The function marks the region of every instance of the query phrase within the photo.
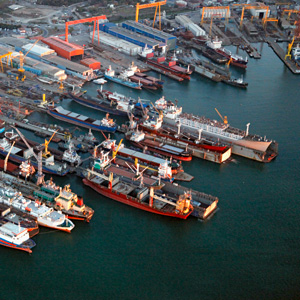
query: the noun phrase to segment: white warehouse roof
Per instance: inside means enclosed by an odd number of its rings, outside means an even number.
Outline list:
[[[37,44],[32,47],[32,43],[31,45],[30,43],[23,46],[22,47],[23,50],[25,50],[25,53],[30,50],[30,54],[33,54],[38,56],[42,56],[46,55],[55,54],[55,51],[47,47],[42,46],[38,45]],[[31,51],[30,49],[31,47]]]

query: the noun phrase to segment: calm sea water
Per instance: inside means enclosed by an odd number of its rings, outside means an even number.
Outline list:
[[[163,94],[169,99],[178,99],[185,111],[218,119],[215,108],[228,117],[229,123],[233,126],[244,129],[250,121],[250,131],[275,140],[279,142],[279,156],[270,164],[263,164],[236,156],[232,162],[219,165],[196,159],[184,165],[185,170],[196,177],[193,181],[184,185],[219,197],[219,210],[212,219],[204,223],[192,218],[185,221],[162,217],[138,210],[106,198],[83,186],[80,179],[73,176],[55,179],[60,184],[70,182],[73,190],[84,196],[86,204],[94,208],[95,214],[90,224],[76,222],[76,228],[70,235],[41,228],[41,234],[34,238],[37,244],[31,255],[1,247],[1,281],[0,299],[203,299],[300,299],[300,293],[300,249],[299,134],[300,130],[299,77],[292,75],[270,49],[264,44],[262,60],[250,60],[247,72],[232,71],[238,78],[242,73],[249,86],[247,92],[221,83],[216,84],[196,75],[187,83],[180,83],[167,79],[163,93],[137,92],[109,83],[107,87],[132,96],[155,100]],[[95,117],[105,116],[104,114],[78,105],[66,99],[62,106]],[[32,117],[56,123],[51,117],[36,114]],[[86,88],[90,94],[96,94],[96,85],[89,83]]]

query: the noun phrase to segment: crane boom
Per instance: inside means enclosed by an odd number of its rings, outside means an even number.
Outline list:
[[[12,150],[15,143],[15,140],[12,144],[10,149],[8,153],[5,158],[4,165],[4,172],[6,172],[7,168],[7,166],[8,158]]]
[[[119,150],[120,147],[123,140],[124,139],[121,139],[116,150],[117,151],[113,151],[113,158],[114,158]]]
[[[46,156],[51,153],[48,151],[48,146],[54,136],[59,129],[57,129],[52,135],[49,140],[47,140],[45,139],[44,147],[45,146],[44,156]]]

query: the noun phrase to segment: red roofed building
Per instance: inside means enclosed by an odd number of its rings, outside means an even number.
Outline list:
[[[55,50],[58,55],[65,58],[69,60],[76,56],[80,56],[82,57],[84,53],[84,48],[78,45],[69,43],[56,37],[50,37],[42,39],[42,42],[48,45],[51,49]]]
[[[90,68],[94,70],[99,70],[101,67],[101,63],[98,61],[92,58],[86,58],[80,61],[81,64]]]

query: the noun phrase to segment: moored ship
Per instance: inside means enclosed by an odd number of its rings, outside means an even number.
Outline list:
[[[163,56],[155,58],[154,57],[152,50],[146,48],[140,53],[139,54],[140,58],[147,64],[151,65],[167,73],[170,73],[184,79],[190,80],[190,75],[192,74],[192,70],[188,67],[187,69],[183,67],[178,66],[177,64],[177,60],[175,54],[172,56],[171,60],[167,61],[165,57]]]
[[[33,201],[29,199],[24,197],[21,193],[11,188],[4,184],[1,184],[0,191],[0,203],[14,208],[21,212],[25,213],[29,216],[33,218],[37,221],[39,225],[63,231],[70,233],[75,226],[65,215],[60,212],[46,206],[38,201]]]
[[[102,97],[104,99],[100,99],[95,97],[91,97],[87,95],[84,96],[84,93],[81,92],[77,93],[72,92],[74,93],[69,92],[69,96],[76,102],[82,105],[105,112],[116,115],[125,116],[127,116],[127,111],[125,108],[124,110],[122,105],[114,101],[107,101]]]
[[[147,187],[134,180],[125,179],[118,176],[113,179],[113,173],[108,177],[105,175],[87,170],[83,183],[96,191],[102,195],[117,201],[139,209],[161,215],[183,219],[185,219],[193,212],[193,207],[191,204],[191,199],[189,194],[184,194],[177,197],[163,194],[162,192],[157,190],[160,186],[155,186]]]
[[[126,138],[127,139],[134,145],[140,148],[145,149],[145,148],[150,151],[154,153],[157,153],[164,156],[171,157],[178,160],[185,161],[191,161],[192,159],[192,152],[187,150],[176,147],[168,144],[164,142],[159,142],[154,140],[147,137],[144,132],[136,131],[130,131],[125,134]]]
[[[217,53],[223,56],[229,60],[232,65],[245,69],[247,68],[248,59],[246,57],[245,59],[242,57],[236,54],[230,53],[232,52],[222,46],[222,41],[220,41],[217,37],[211,41],[207,42],[207,47],[208,47]]]
[[[17,225],[11,222],[0,222],[0,245],[11,248],[28,252],[28,253],[32,253],[32,248],[36,245],[34,241],[30,239],[29,234],[27,229]]]
[[[57,106],[53,108],[49,108],[47,111],[48,114],[55,118],[66,122],[69,123],[99,131],[112,132],[112,133],[116,131],[117,130],[117,126],[115,122],[107,117],[102,119],[103,120],[96,120],[86,116],[73,112],[66,110],[61,106]]]
[[[104,73],[105,78],[116,83],[126,86],[130,88],[137,89],[141,89],[142,87],[142,83],[131,82],[130,77],[134,75],[134,71],[129,68],[120,73],[117,77],[115,74],[115,71],[113,71],[110,65],[109,68],[105,71],[105,75]]]
[[[66,185],[63,189],[56,185],[51,178],[51,179],[45,182],[42,186],[40,190],[33,191],[34,196],[44,202],[49,206],[61,211],[68,216],[69,219],[76,220],[83,220],[89,222],[93,216],[94,212],[91,208],[87,206],[83,203],[83,199],[70,190],[70,185]]]

